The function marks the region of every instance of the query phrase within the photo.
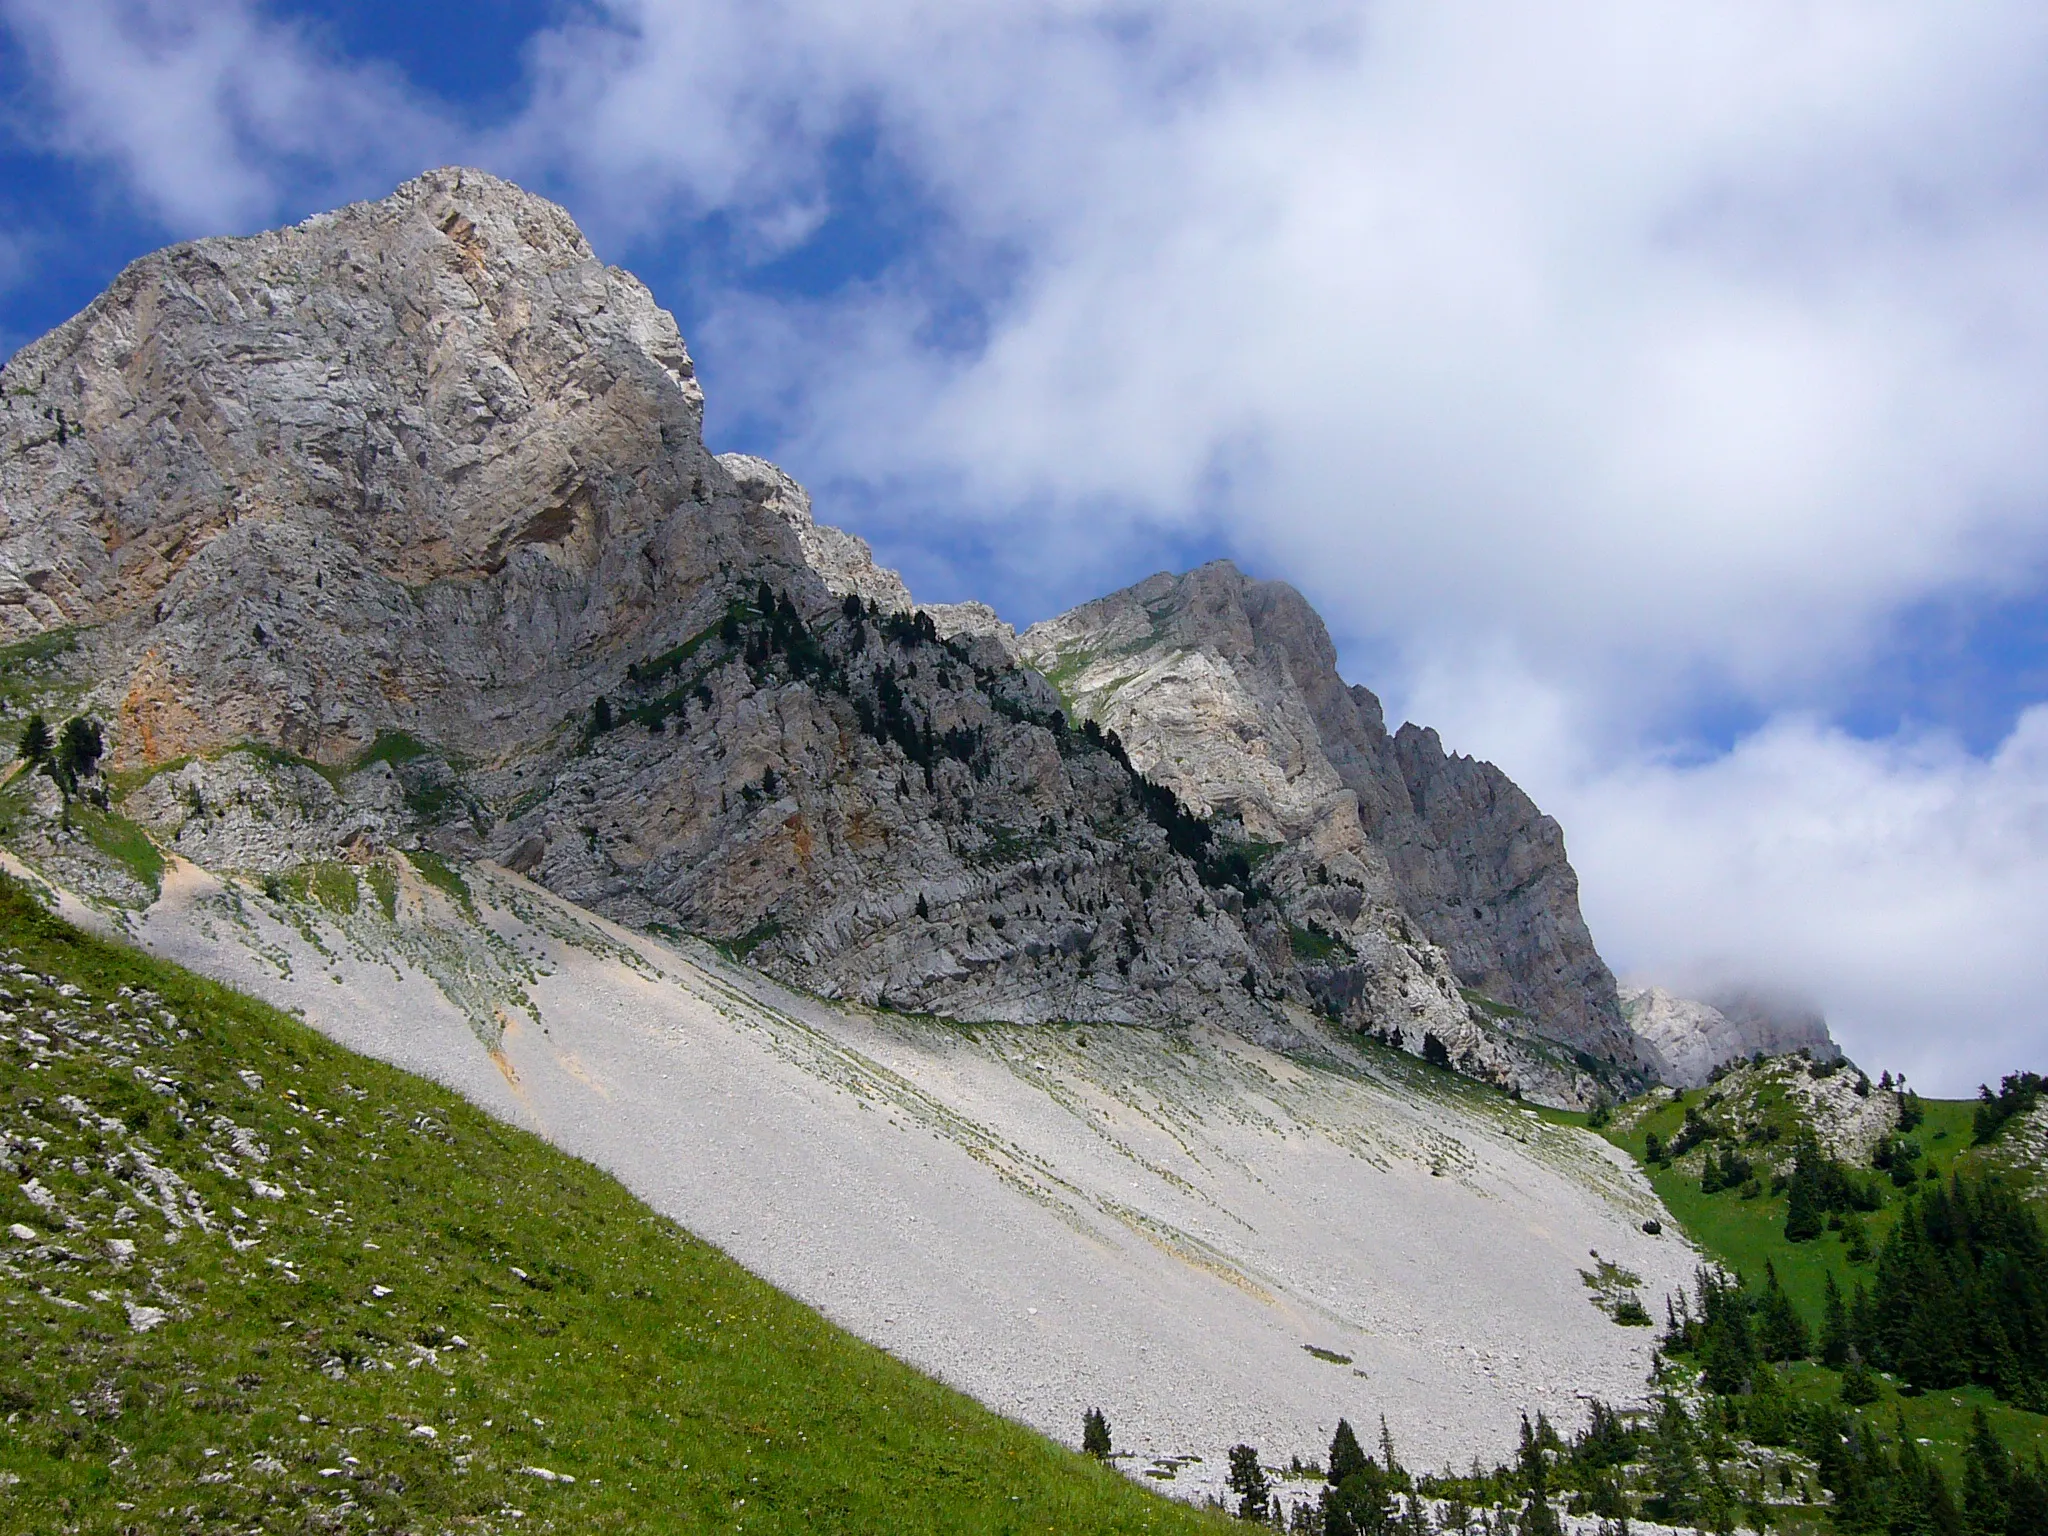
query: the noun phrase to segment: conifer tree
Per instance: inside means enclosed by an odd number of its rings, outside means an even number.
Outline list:
[[[1392,1536],[1396,1523],[1391,1491],[1385,1473],[1368,1457],[1361,1456],[1360,1465],[1339,1484],[1325,1489],[1321,1505],[1323,1536]]]
[[[56,749],[56,761],[60,772],[75,787],[78,781],[92,776],[104,751],[103,737],[98,723],[85,716],[74,716],[66,722],[59,736]]]
[[[1751,1326],[1750,1300],[1737,1281],[1726,1279],[1704,1268],[1697,1274],[1701,1308],[1701,1359],[1708,1389],[1718,1394],[1731,1395],[1745,1391],[1757,1359],[1756,1340]]]
[[[1750,1395],[1742,1406],[1743,1427],[1749,1438],[1763,1445],[1785,1445],[1791,1442],[1794,1410],[1779,1373],[1769,1364],[1762,1364],[1753,1373]]]
[[[1824,1224],[1823,1193],[1816,1154],[1805,1148],[1800,1148],[1789,1184],[1785,1235],[1787,1240],[1795,1243],[1808,1241],[1820,1235]]]
[[[1340,1418],[1330,1446],[1326,1477],[1331,1486],[1341,1486],[1349,1476],[1365,1468],[1368,1460],[1348,1420]]]
[[[1857,1349],[1868,1355],[1869,1347],[1876,1331],[1876,1318],[1874,1302],[1867,1286],[1859,1280],[1850,1309],[1850,1339]]]
[[[1997,1178],[1967,1182],[1959,1176],[1911,1200],[1885,1241],[1869,1303],[1869,1325],[1858,1340],[1871,1359],[1920,1388],[1946,1388],[1975,1380],[2026,1409],[2048,1408],[2048,1235],[2031,1209]]]
[[[1661,1522],[1677,1524],[1690,1520],[1699,1508],[1701,1478],[1691,1422],[1682,1404],[1668,1393],[1661,1395],[1648,1449],[1651,1496],[1648,1512]]]
[[[1228,1486],[1239,1498],[1238,1517],[1244,1521],[1264,1523],[1270,1511],[1270,1487],[1255,1448],[1244,1443],[1230,1448]]]
[[[47,723],[39,711],[31,714],[25,723],[19,739],[17,756],[33,768],[42,764],[49,758],[52,746],[52,737]]]
[[[1805,1359],[1811,1347],[1807,1325],[1780,1284],[1773,1264],[1767,1260],[1765,1290],[1758,1309],[1758,1340],[1763,1358],[1769,1361],[1786,1362]]]
[[[1820,1357],[1823,1364],[1839,1371],[1846,1363],[1851,1341],[1849,1318],[1841,1293],[1833,1275],[1830,1271],[1825,1277],[1825,1294]]]
[[[1082,1448],[1086,1454],[1105,1460],[1111,1455],[1112,1447],[1110,1427],[1104,1415],[1099,1408],[1090,1407],[1084,1414]]]
[[[1844,1403],[1854,1406],[1867,1404],[1876,1400],[1880,1392],[1876,1377],[1858,1349],[1852,1344],[1849,1350],[1841,1385],[1841,1398]]]
[[[1964,1523],[1971,1536],[2006,1536],[2011,1508],[2013,1469],[2004,1447],[1992,1431],[1981,1406],[1974,1411],[1971,1437],[1966,1447],[1962,1487]]]
[[[2032,1468],[2024,1469],[2015,1465],[2012,1472],[2006,1530],[2009,1536],[2035,1536],[2048,1531],[2048,1465],[2037,1446]]]
[[[1525,1414],[1522,1418],[1519,1469],[1523,1493],[1526,1501],[1518,1528],[1519,1536],[1561,1536],[1560,1522],[1549,1501],[1549,1472],[1545,1448],[1542,1439],[1531,1425]]]
[[[1411,1486],[1410,1479],[1398,1462],[1385,1415],[1381,1414],[1380,1439],[1381,1463],[1391,1486],[1406,1490]],[[1539,1424],[1543,1422],[1539,1411]]]
[[[1940,1466],[1920,1452],[1914,1438],[1906,1431],[1901,1414],[1896,1422],[1897,1471],[1891,1491],[1890,1525],[1897,1532],[1926,1532],[1933,1536],[1960,1536],[1962,1522]]]

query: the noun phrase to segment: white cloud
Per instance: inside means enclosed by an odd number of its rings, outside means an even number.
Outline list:
[[[393,71],[333,59],[301,28],[270,20],[252,0],[0,0],[0,16],[30,62],[42,98],[33,131],[52,149],[112,165],[133,197],[168,228],[184,236],[247,230],[276,217],[288,200],[389,190],[378,183],[423,169],[456,141],[451,131],[412,95]]]
[[[1787,712],[1719,754],[1690,761],[1642,750],[1618,757],[1583,728],[1574,700],[1496,652],[1475,668],[1430,673],[1392,715],[1430,720],[1455,747],[1512,766],[1519,781],[1564,827],[1595,941],[1616,971],[1695,990],[1730,980],[1770,987],[1817,1002],[1847,1051],[1870,1069],[1904,1070],[1923,1091],[1961,1096],[2013,1069],[2048,1061],[2048,924],[2048,705],[2031,707],[1989,757],[1973,755],[1944,733],[1904,732],[1883,741],[1857,739],[1810,716]]]
[[[1874,1067],[1904,1068],[1923,1090],[1962,1095],[2020,1065],[2038,1067],[2048,1043],[2048,954],[2041,917],[2048,909],[2048,707],[2035,706],[1987,762],[1940,738],[1864,743],[1805,719],[1782,719],[1716,761],[1688,768],[1640,764],[1575,785],[1560,806],[1586,887],[1588,915],[1613,963],[1681,977],[1719,969],[1816,995],[1849,1053]]]

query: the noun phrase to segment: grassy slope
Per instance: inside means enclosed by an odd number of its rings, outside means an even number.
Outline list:
[[[0,1228],[21,1222],[35,1237],[0,1236],[0,1529],[306,1529],[592,1531],[1196,1531],[1220,1526],[1018,1426],[850,1337],[639,1204],[609,1177],[481,1114],[452,1093],[345,1051],[273,1009],[49,918],[13,883],[0,881],[0,957],[85,990],[76,1000],[4,974],[15,1022],[0,1021],[0,1117],[15,1175],[0,1181]],[[209,1215],[171,1241],[135,1152],[178,1174]],[[123,985],[154,990],[178,1024],[124,1000],[106,1009]],[[269,1152],[260,1166],[232,1147],[232,1126],[251,1131]],[[136,1332],[124,1303],[167,1310],[161,1325]],[[118,1234],[136,1242],[134,1260],[117,1267],[105,1244]],[[56,1197],[56,1214],[21,1193],[29,1180]],[[91,1123],[59,1101],[70,1094],[91,1107]]]
[[[1847,1298],[1858,1284],[1870,1284],[1873,1265],[1850,1262],[1842,1235],[1832,1231],[1797,1245],[1784,1239],[1787,1198],[1767,1192],[1746,1198],[1734,1190],[1705,1194],[1697,1177],[1675,1167],[1645,1164],[1646,1134],[1655,1131],[1667,1142],[1682,1124],[1686,1106],[1698,1106],[1709,1090],[1693,1090],[1623,1129],[1609,1127],[1604,1134],[1636,1158],[1671,1213],[1704,1253],[1759,1286],[1769,1262],[1817,1336],[1822,1315],[1825,1277],[1831,1273]],[[2048,1418],[2007,1407],[1979,1387],[1905,1398],[1887,1381],[1878,1402],[1858,1411],[1889,1435],[1902,1412],[1910,1434],[1932,1440],[1935,1453],[1953,1473],[1960,1467],[1960,1448],[1969,1434],[1971,1409],[1983,1405],[2005,1444],[2029,1456],[2037,1445],[2048,1452]],[[1987,1165],[1986,1152],[1972,1148],[1973,1102],[1926,1100],[1924,1122],[1911,1134],[1925,1150],[1924,1162],[1945,1179],[1952,1170],[1978,1171]],[[1886,1198],[1884,1209],[1863,1216],[1873,1253],[1897,1220],[1907,1194],[1879,1173]],[[1817,1365],[1798,1365],[1787,1374],[1794,1395],[1833,1398],[1840,1392],[1837,1374]]]

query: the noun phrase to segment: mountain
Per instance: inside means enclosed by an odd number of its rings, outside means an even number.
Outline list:
[[[1389,734],[1380,702],[1367,688],[1343,684],[1326,627],[1297,591],[1282,582],[1250,580],[1226,561],[1176,577],[1163,574],[1035,626],[1022,637],[1023,650],[1078,712],[1117,732],[1141,771],[1174,789],[1188,805],[1285,850],[1283,862],[1350,893],[1331,915],[1361,934],[1419,930],[1447,959],[1462,986],[1539,1035],[1619,1066],[1637,1066],[1638,1048],[1621,1013],[1615,985],[1579,912],[1577,883],[1559,826],[1493,765],[1446,753],[1434,731],[1408,724]]]
[[[249,239],[199,241],[139,260],[84,314],[9,360],[0,428],[0,624],[16,636],[75,635],[68,675],[107,725],[110,765],[138,780],[125,809],[166,847],[210,865],[276,872],[347,847],[419,842],[453,858],[495,856],[602,912],[743,942],[756,963],[827,994],[976,1017],[1166,1018],[1199,1007],[1256,1027],[1263,1015],[1237,982],[1253,961],[1242,932],[1134,806],[1128,769],[1056,728],[1056,700],[1033,674],[911,620],[899,582],[855,617],[819,573],[856,542],[813,527],[791,482],[757,461],[720,462],[701,443],[701,394],[675,325],[633,278],[599,263],[563,211],[490,176],[443,170],[372,202]]]
[[[486,174],[453,168],[287,230],[180,245],[136,261],[87,310],[0,369],[0,631],[17,642],[4,661],[40,703],[100,718],[118,796],[103,840],[269,877],[395,847],[504,864],[589,909],[644,929],[701,934],[822,997],[975,1021],[1222,1022],[1257,1040],[1312,1047],[1328,1023],[1375,1034],[1553,1103],[1590,1104],[1639,1062],[1583,923],[1559,831],[1495,768],[1446,755],[1428,731],[1385,732],[1373,696],[1337,680],[1326,633],[1296,593],[1215,567],[1120,594],[1018,638],[980,604],[923,609],[855,536],[816,523],[800,486],[763,460],[708,452],[694,367],[672,320],[630,275],[601,264],[564,211]],[[1149,666],[1204,664],[1230,680],[1189,703],[1227,703],[1241,746],[1192,768],[1173,761],[1172,688],[1107,688],[1077,658],[1156,611],[1176,649],[1140,648]],[[19,823],[18,846],[131,906],[150,900],[149,879],[77,861],[46,804]],[[1064,682],[1076,720],[1031,660]]]
[[[1823,1016],[1811,1008],[1758,989],[1733,988],[1711,994],[1713,1001],[1688,1000],[1657,986],[1625,986],[1619,995],[1628,1024],[1653,1055],[1659,1080],[1686,1089],[1705,1085],[1718,1068],[1759,1055],[1773,1057],[1803,1052],[1824,1063],[1842,1059]]]

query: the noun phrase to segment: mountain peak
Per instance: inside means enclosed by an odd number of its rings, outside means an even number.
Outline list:
[[[1320,875],[1353,881],[1364,900],[1352,924],[1412,923],[1443,952],[1462,985],[1502,1018],[1589,1056],[1633,1071],[1641,1055],[1620,1014],[1612,976],[1597,955],[1578,908],[1577,887],[1558,827],[1495,767],[1446,754],[1435,732],[1410,725],[1389,738],[1377,697],[1340,679],[1327,627],[1298,591],[1284,582],[1252,579],[1226,560],[1179,575],[1161,574],[1029,629],[1022,647],[1076,712],[1117,732],[1137,766],[1199,812],[1236,826],[1249,840],[1310,850]]]

